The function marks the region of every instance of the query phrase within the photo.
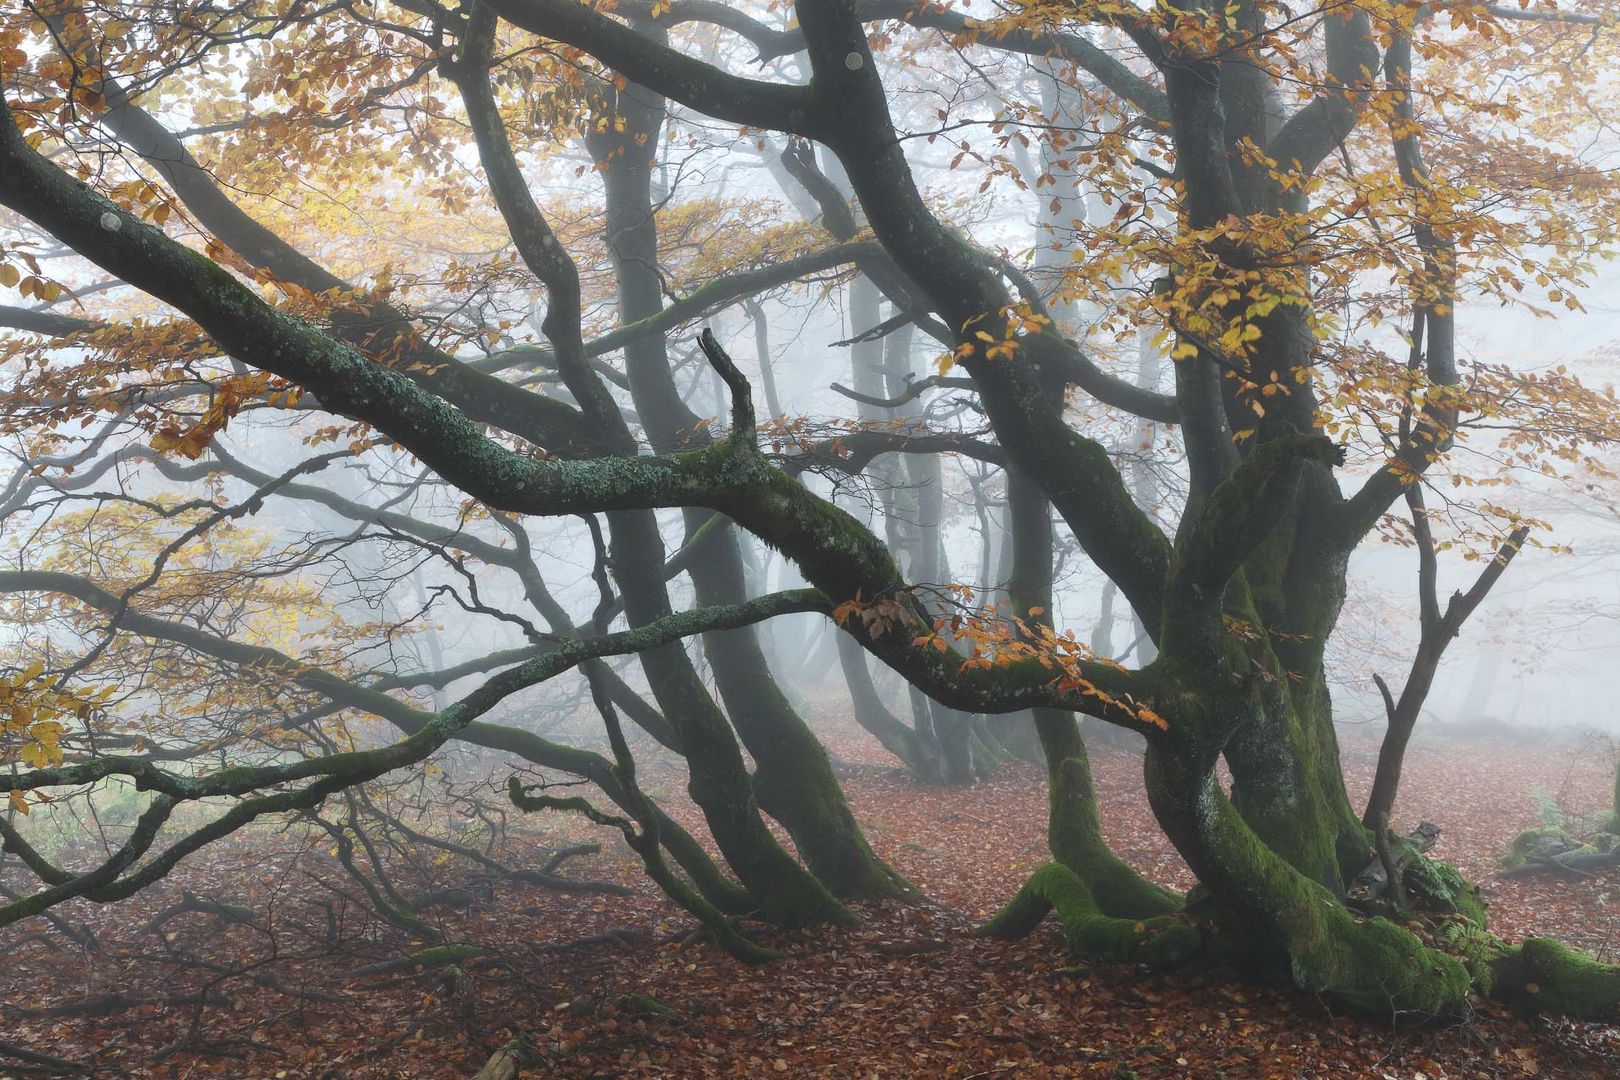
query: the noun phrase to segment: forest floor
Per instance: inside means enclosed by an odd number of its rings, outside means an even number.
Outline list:
[[[692,923],[644,881],[619,838],[549,814],[517,822],[535,845],[603,840],[603,852],[566,862],[565,875],[633,885],[630,897],[505,886],[469,909],[430,914],[453,939],[480,943],[487,951],[458,969],[355,977],[356,968],[399,955],[408,943],[367,915],[363,898],[320,845],[295,831],[262,829],[196,855],[160,886],[118,906],[73,905],[62,914],[99,935],[95,953],[46,942],[39,919],[0,935],[0,1077],[43,1074],[3,1052],[17,1048],[95,1067],[96,1075],[147,1077],[471,1077],[493,1050],[521,1031],[531,1037],[543,1061],[525,1077],[899,1077],[1320,1078],[1620,1077],[1620,1028],[1515,1018],[1486,1003],[1462,1023],[1400,1032],[1348,1018],[1314,995],[1230,984],[1188,985],[1118,967],[1070,967],[1050,926],[1019,942],[988,941],[971,933],[1044,858],[1044,782],[1035,767],[1014,763],[993,781],[963,790],[922,788],[894,770],[872,741],[853,728],[826,735],[848,775],[846,791],[875,848],[929,897],[918,905],[861,905],[862,925],[768,938],[789,958],[754,970],[684,938]],[[1499,880],[1494,859],[1516,832],[1560,811],[1573,819],[1604,807],[1613,751],[1599,740],[1429,739],[1414,745],[1404,779],[1399,822],[1433,821],[1443,829],[1437,852],[1484,886],[1494,929],[1508,938],[1545,933],[1620,960],[1620,875],[1571,880]],[[1093,752],[1104,825],[1118,853],[1160,882],[1185,887],[1190,876],[1150,819],[1133,753],[1104,747]],[[251,924],[190,912],[149,933],[142,929],[185,890],[253,908]],[[672,765],[649,760],[642,781],[677,816],[698,824]],[[1357,798],[1369,784],[1376,747],[1351,734],[1344,761]],[[331,920],[310,897],[337,898]]]

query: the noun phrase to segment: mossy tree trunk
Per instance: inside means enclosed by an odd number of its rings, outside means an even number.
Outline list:
[[[1610,833],[1620,834],[1620,759],[1617,759],[1610,819],[1607,828]]]
[[[1102,833],[1088,757],[1075,714],[1052,708],[1035,708],[1031,713],[1046,761],[1048,778],[1048,845],[1054,859],[1074,873],[1080,887],[1088,890],[1099,913],[1134,920],[1181,910],[1180,899],[1152,884],[1118,858],[1107,844]],[[1012,571],[1008,584],[1008,596],[1015,612],[1022,612],[1033,622],[1050,624],[1053,581],[1053,538],[1049,504],[1040,489],[1016,471],[1007,477]]]

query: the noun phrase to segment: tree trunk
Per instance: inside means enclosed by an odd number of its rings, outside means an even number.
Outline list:
[[[1223,751],[1233,774],[1232,802],[1258,836],[1293,867],[1338,896],[1373,854],[1371,838],[1352,806],[1344,786],[1330,698],[1323,665],[1325,642],[1338,616],[1345,589],[1345,560],[1325,555],[1311,542],[1290,543],[1286,527],[1280,537],[1252,556],[1228,592],[1239,599],[1234,613],[1269,631],[1244,662],[1258,686],[1254,714],[1238,726]],[[1298,498],[1312,497],[1308,488]]]
[[[839,658],[851,698],[854,714],[858,724],[879,740],[883,747],[901,761],[923,783],[943,783],[943,762],[939,759],[936,746],[894,715],[884,703],[873,682],[865,650],[848,635],[840,633],[837,640]]]
[[[1071,712],[1039,707],[1032,712],[1047,764],[1049,797],[1048,844],[1053,857],[1076,874],[1092,894],[1101,913],[1132,919],[1167,914],[1181,909],[1180,900],[1146,880],[1119,859],[1103,840],[1087,753],[1076,717]],[[1045,609],[1032,620],[1050,624],[1053,536],[1049,505],[1039,489],[1020,473],[1008,472],[1008,492],[1013,562],[1008,593],[1016,610]]]
[[[845,801],[824,748],[793,709],[771,675],[753,627],[706,635],[705,650],[733,726],[755,760],[754,790],[761,806],[785,826],[817,879],[840,896],[884,896],[904,891],[906,885],[870,850]],[[651,190],[652,168],[664,115],[663,99],[633,85],[619,94],[614,106],[625,130],[608,129],[587,139],[594,157],[602,165],[606,197],[608,246],[615,267],[621,322],[629,323],[658,314],[662,307],[662,281],[658,266],[658,237]],[[697,417],[682,401],[673,379],[662,334],[632,340],[625,348],[626,368],[638,414],[654,450],[666,452],[707,440]],[[737,603],[747,598],[739,547],[727,524],[724,532],[689,569],[700,604]],[[685,684],[679,693],[688,708],[697,712],[715,750],[726,721],[690,669],[678,672],[666,664],[665,678]],[[812,882],[800,881],[803,905],[842,918],[848,916],[839,905],[823,902]],[[710,512],[688,508],[685,514],[689,538],[710,521]],[[714,765],[696,760],[706,752],[691,745],[687,749],[693,780]],[[742,765],[734,741],[726,731],[731,755]]]
[[[685,650],[677,644],[644,651],[639,655],[662,713],[678,728],[689,773],[688,793],[701,810],[724,857],[770,921],[788,927],[816,921],[846,921],[851,917],[817,880],[780,847],[760,817],[748,773],[735,737],[699,678]],[[631,625],[642,625],[671,611],[662,578],[663,547],[652,513],[635,511],[608,515],[613,537],[612,565]]]

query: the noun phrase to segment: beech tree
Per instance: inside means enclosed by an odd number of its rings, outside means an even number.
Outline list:
[[[1466,4],[1028,3],[968,10],[910,0],[802,0],[789,11],[688,0],[163,4],[37,0],[4,21],[0,201],[19,217],[0,271],[38,305],[9,311],[9,431],[19,454],[5,510],[30,530],[0,581],[20,625],[41,628],[6,684],[14,814],[116,776],[153,795],[123,846],[84,870],[57,865],[9,818],[0,835],[39,887],[0,908],[9,924],[77,898],[117,901],[166,874],[190,852],[263,816],[306,810],[462,741],[595,784],[589,798],[511,777],[516,807],[574,810],[621,831],[656,883],[740,958],[768,959],[726,916],[752,913],[778,928],[855,919],[843,901],[911,891],[867,846],[823,749],[773,673],[757,624],[809,612],[836,624],[856,705],[915,770],[965,782],[1027,722],[1047,768],[1051,858],[986,929],[1022,934],[1055,909],[1076,953],[1167,966],[1203,959],[1286,980],[1384,1018],[1455,1016],[1476,991],[1530,1010],[1620,1018],[1620,971],[1538,938],[1513,945],[1490,935],[1474,888],[1390,829],[1411,708],[1390,698],[1391,737],[1374,804],[1358,812],[1341,773],[1323,654],[1345,598],[1349,555],[1382,529],[1421,548],[1424,645],[1407,691],[1420,700],[1446,642],[1535,525],[1486,499],[1450,500],[1441,543],[1422,488],[1466,477],[1449,459],[1462,441],[1505,471],[1585,461],[1585,446],[1616,435],[1614,400],[1563,373],[1466,364],[1458,352],[1459,303],[1509,301],[1552,312],[1570,304],[1611,241],[1617,191],[1602,163],[1614,29],[1606,8]],[[353,543],[340,534],[257,549],[240,520],[302,502],[436,562],[459,610],[521,631],[526,646],[406,676],[375,656],[400,635],[343,612],[312,634],[313,604],[289,582]],[[830,433],[782,412],[770,360],[767,294],[796,282],[859,274],[849,287],[858,362],[887,372],[853,391],[874,413]],[[867,477],[884,491],[938,499],[942,456],[1003,470],[1008,568],[973,587],[942,566],[937,513],[916,513],[916,536],[879,535],[816,476]],[[1200,883],[1186,898],[1141,877],[1103,842],[1078,717],[1140,734],[1152,811]],[[668,186],[702,131],[771,173],[805,222],[767,229],[746,205],[675,206]],[[1070,540],[1129,608],[1147,646],[1124,664],[1054,622],[1054,553]],[[514,697],[577,667],[605,726],[612,758],[552,741],[513,718]],[[680,755],[723,867],[640,791],[623,717]],[[530,529],[568,517],[596,588],[583,615],[547,588],[562,559]],[[1003,251],[971,207],[973,185],[1038,206],[1035,242]],[[752,380],[712,333],[687,350],[685,329],[740,303],[763,341]],[[1118,445],[1172,441],[1176,487],[1155,507]],[[1448,548],[1489,560],[1482,585],[1442,612],[1434,582]],[[301,170],[375,208],[375,237],[339,235],[350,208],[295,196]],[[962,395],[980,428],[894,421],[892,411],[934,395]],[[600,206],[548,205],[532,177],[577,163]],[[918,693],[910,725],[872,699],[868,656]],[[928,195],[916,177],[928,147],[951,151],[959,201]],[[273,467],[232,454],[228,431],[280,422]],[[770,591],[748,567],[757,542],[789,561],[806,587]],[[424,265],[380,267],[362,248],[390,244],[390,202]],[[907,334],[939,343],[938,373],[912,378]],[[724,390],[724,418],[710,422],[693,403],[711,375]],[[1357,879],[1384,865],[1391,897],[1357,897]],[[391,724],[313,737],[333,714]],[[207,698],[220,670],[241,684],[229,705]],[[680,641],[701,634],[714,691]],[[634,655],[652,701],[610,659]],[[498,573],[525,607],[485,600]],[[678,609],[669,582],[684,573],[696,603]],[[535,327],[513,297],[539,291]],[[482,257],[443,258],[451,236]],[[199,557],[216,534],[237,546]]]

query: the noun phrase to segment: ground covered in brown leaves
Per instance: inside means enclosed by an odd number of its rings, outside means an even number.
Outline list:
[[[927,904],[862,907],[863,925],[770,939],[790,957],[752,971],[685,936],[692,923],[645,884],[620,844],[566,864],[566,873],[634,885],[633,897],[505,887],[463,911],[435,911],[432,919],[487,951],[452,971],[357,973],[409,945],[371,918],[357,889],[339,875],[322,847],[292,833],[263,830],[197,856],[163,885],[127,904],[63,912],[100,935],[98,952],[69,949],[28,924],[0,938],[0,1044],[95,1067],[99,1076],[468,1077],[513,1034],[529,1034],[543,1062],[525,1076],[566,1077],[1363,1077],[1620,1077],[1620,1028],[1513,1019],[1487,1004],[1456,1026],[1397,1032],[1351,1020],[1310,995],[1236,985],[1188,986],[1114,967],[1071,968],[1051,930],[1012,944],[971,935],[1044,856],[1044,790],[1038,770],[1023,764],[972,790],[924,789],[888,768],[879,749],[856,731],[837,731],[828,741],[850,772],[846,790],[875,847],[928,895]],[[1495,929],[1509,937],[1548,932],[1614,960],[1620,952],[1620,878],[1503,881],[1494,876],[1495,857],[1514,834],[1559,807],[1573,817],[1602,807],[1613,764],[1598,742],[1431,740],[1413,748],[1398,813],[1406,825],[1429,819],[1443,827],[1438,853],[1485,887]],[[1104,748],[1095,763],[1105,825],[1120,855],[1166,884],[1188,885],[1188,874],[1153,824],[1141,794],[1136,756]],[[146,934],[142,927],[186,889],[253,908],[251,924],[191,911]],[[652,765],[643,779],[674,813],[696,824],[674,769]],[[526,819],[535,842],[556,845],[588,837],[579,822]],[[1349,740],[1345,766],[1358,796],[1369,780],[1375,747]],[[28,1074],[27,1061],[0,1056],[0,1076]]]

